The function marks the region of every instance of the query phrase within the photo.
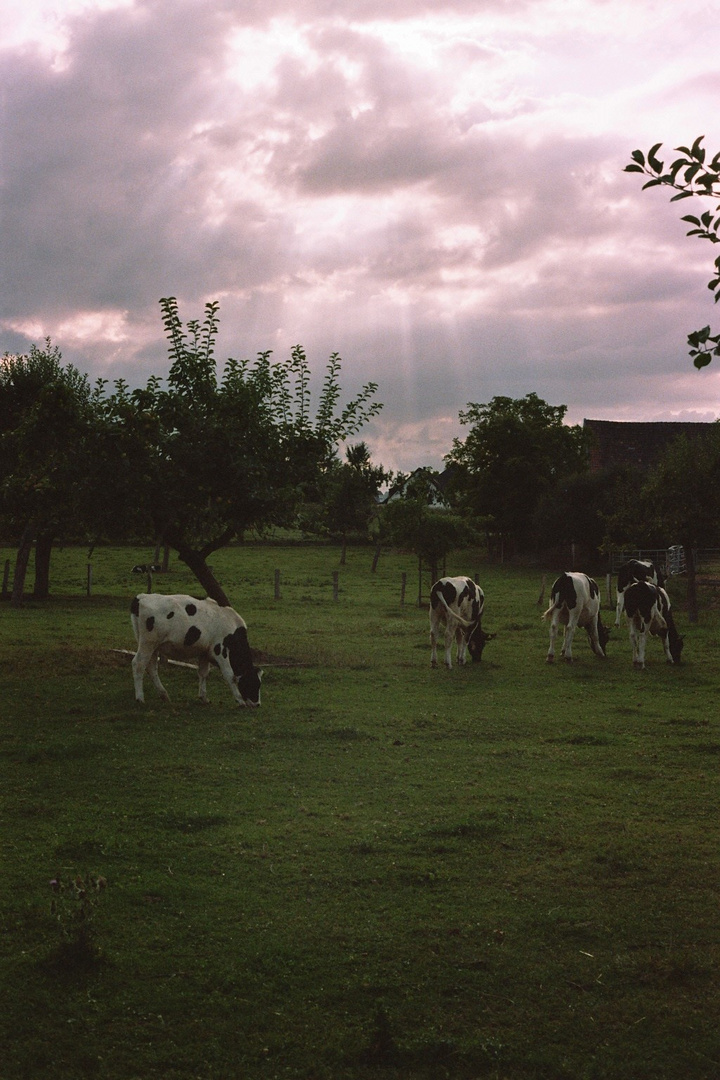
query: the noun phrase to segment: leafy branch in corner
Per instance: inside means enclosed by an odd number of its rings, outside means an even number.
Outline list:
[[[663,143],[656,143],[647,154],[635,149],[631,155],[632,160],[623,171],[650,176],[642,190],[657,186],[667,186],[678,192],[669,200],[673,202],[694,197],[720,198],[720,151],[709,160],[702,144],[704,136],[699,136],[690,147],[682,146],[674,148],[681,156],[673,161],[666,170],[665,163],[657,157]],[[695,366],[700,369],[708,365],[714,356],[720,356],[720,334],[710,334],[710,325],[688,335],[691,357]],[[690,225],[687,235],[707,240],[714,244],[720,243],[720,203],[713,209],[698,215],[685,215],[681,219]],[[716,303],[720,300],[720,255],[714,261],[715,272],[708,284]]]

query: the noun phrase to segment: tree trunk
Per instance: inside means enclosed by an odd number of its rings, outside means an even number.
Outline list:
[[[12,607],[21,607],[23,600],[25,579],[31,551],[34,539],[35,531],[33,527],[28,525],[22,534],[16,558],[11,603]]]
[[[35,551],[35,581],[33,595],[34,599],[47,599],[49,595],[49,577],[50,565],[54,536],[49,533],[42,533],[37,536]]]
[[[213,599],[221,606],[231,606],[230,601],[215,577],[213,572],[207,564],[206,559],[213,552],[227,545],[235,534],[229,530],[220,538],[200,550],[192,548],[177,537],[166,536],[166,540],[176,551],[181,561],[185,563],[195,576],[209,597]]]

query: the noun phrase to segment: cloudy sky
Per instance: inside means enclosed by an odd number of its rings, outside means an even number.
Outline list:
[[[715,419],[720,413],[720,364],[697,373],[687,356],[686,333],[719,318],[706,287],[715,253],[708,244],[684,237],[690,202],[670,205],[668,191],[641,192],[641,178],[622,172],[632,150],[662,141],[667,151],[704,133],[709,149],[720,150],[720,9],[716,2],[665,0],[63,0],[4,0],[0,35],[0,235],[0,351],[20,352],[49,335],[67,360],[92,375],[138,383],[168,368],[158,305],[160,296],[177,295],[183,318],[201,317],[206,300],[220,300],[219,357],[251,357],[268,348],[280,357],[301,342],[320,377],[330,353],[340,352],[347,395],[374,379],[386,408],[366,432],[375,460],[395,469],[442,464],[467,403],[535,392],[551,403],[568,405],[567,419]]]

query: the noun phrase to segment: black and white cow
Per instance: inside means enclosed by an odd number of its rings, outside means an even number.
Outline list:
[[[629,585],[634,581],[648,581],[658,586],[662,587],[665,583],[666,578],[662,570],[651,560],[645,560],[631,559],[618,569],[616,591],[616,613],[615,626],[619,628],[622,613],[624,608],[624,594]]]
[[[239,706],[259,706],[262,671],[255,669],[248,640],[246,623],[230,606],[221,607],[212,599],[199,600],[187,595],[169,595],[141,593],[134,598],[131,605],[131,623],[138,645],[132,664],[136,699],[144,703],[143,680],[147,669],[160,696],[168,700],[168,695],[158,675],[158,661],[161,656],[176,660],[194,660],[198,663],[200,701],[207,702],[206,681],[210,665],[218,666]]]
[[[609,631],[602,623],[600,615],[600,592],[596,581],[583,573],[565,572],[556,579],[551,590],[551,604],[541,617],[550,619],[550,643],[546,661],[552,664],[555,654],[555,639],[560,625],[564,626],[564,637],[561,655],[567,662],[572,662],[572,641],[578,625],[586,630],[593,652],[601,658],[605,658],[605,648],[609,639]]]
[[[678,633],[670,607],[670,601],[667,593],[663,588],[648,581],[635,581],[626,588],[624,605],[629,624],[629,630],[633,653],[633,666],[640,669],[645,667],[645,652],[648,633],[661,638],[668,663],[680,664],[684,639]]]
[[[448,669],[452,668],[451,653],[453,639],[457,642],[457,664],[465,664],[467,651],[474,661],[480,661],[486,643],[495,638],[496,634],[487,634],[481,627],[484,604],[484,591],[469,577],[443,577],[432,586],[430,600],[431,667],[437,667],[437,642],[441,625],[445,625],[445,664]]]

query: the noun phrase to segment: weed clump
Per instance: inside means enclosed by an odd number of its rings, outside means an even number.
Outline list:
[[[104,877],[87,874],[63,879],[59,874],[48,883],[53,893],[49,910],[58,925],[60,940],[51,957],[51,963],[60,970],[71,972],[90,969],[100,961],[101,953],[95,938],[94,918],[100,894],[107,888],[107,882]]]

